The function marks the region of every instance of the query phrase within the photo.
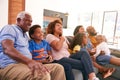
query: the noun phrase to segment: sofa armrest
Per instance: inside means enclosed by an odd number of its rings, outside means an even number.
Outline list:
[[[111,54],[112,55],[113,55],[120,58],[120,50],[116,49],[114,49],[110,48]]]
[[[83,80],[83,76],[81,71],[74,69],[72,69],[75,79],[76,80]]]

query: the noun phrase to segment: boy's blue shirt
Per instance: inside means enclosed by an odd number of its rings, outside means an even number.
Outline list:
[[[34,41],[35,40],[30,40],[29,43],[29,49],[32,54],[32,58],[35,60],[40,60],[46,58],[47,53],[48,55],[47,51],[51,51],[51,48],[49,44],[46,40],[41,40],[41,42],[39,44]],[[34,52],[34,50],[40,50],[40,52]]]

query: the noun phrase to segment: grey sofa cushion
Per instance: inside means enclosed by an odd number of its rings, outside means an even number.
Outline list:
[[[82,72],[78,70],[74,69],[72,69],[73,73],[75,77],[75,80],[83,80]],[[98,69],[96,68],[94,68],[95,73],[97,74],[98,73]]]
[[[75,80],[83,80],[82,73],[81,71],[74,69],[72,70],[75,78]]]

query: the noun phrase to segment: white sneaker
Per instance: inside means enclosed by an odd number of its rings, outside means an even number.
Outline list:
[[[92,80],[99,80],[99,78],[95,77],[94,76]]]

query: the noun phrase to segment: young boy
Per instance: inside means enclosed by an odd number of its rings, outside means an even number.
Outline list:
[[[29,42],[29,49],[32,54],[32,57],[33,59],[43,63],[49,63],[53,61],[51,53],[51,48],[48,42],[43,39],[43,33],[40,26],[38,25],[34,25],[30,28],[29,33],[29,35],[31,39]]]
[[[98,45],[96,46],[96,54],[94,55],[96,58],[97,56],[105,54],[104,55],[107,55],[110,56],[111,53],[110,51],[109,48],[105,40],[105,37],[103,35],[98,35],[96,36],[97,43]],[[100,51],[103,51],[103,52]],[[104,52],[104,53],[103,53]]]
[[[95,58],[98,63],[104,65],[105,64],[109,64],[109,63],[120,66],[120,58],[115,57],[111,56],[111,53],[109,48],[106,42],[106,40],[105,36],[101,35],[97,35],[96,38],[98,46],[97,44],[96,49],[96,53],[94,55]]]

